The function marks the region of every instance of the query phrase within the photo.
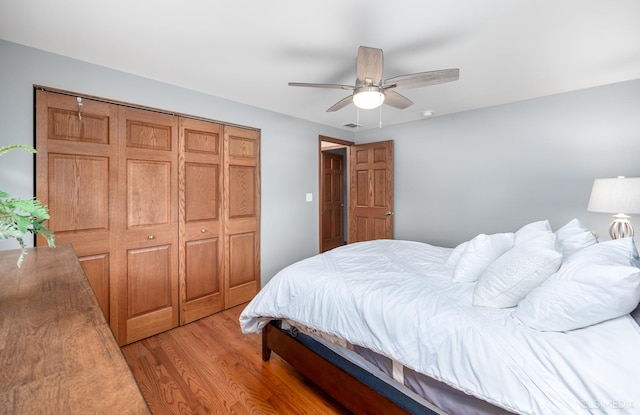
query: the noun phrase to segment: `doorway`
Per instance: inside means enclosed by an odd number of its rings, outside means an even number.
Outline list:
[[[349,147],[355,143],[347,141],[324,136],[319,136],[320,154],[320,176],[319,193],[320,215],[320,244],[320,252],[324,252],[347,243],[347,224],[349,177],[347,168],[348,164]]]
[[[393,140],[360,144],[320,135],[319,140],[319,190],[320,217],[319,240],[320,253],[345,244],[376,239],[393,239]]]

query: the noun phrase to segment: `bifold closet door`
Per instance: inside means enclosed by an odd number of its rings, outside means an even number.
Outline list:
[[[72,245],[106,318],[110,319],[110,276],[113,258],[111,251],[114,208],[109,196],[115,192],[117,173],[117,141],[115,137],[117,113],[116,106],[88,99],[78,101],[78,97],[36,90],[36,99],[36,198],[48,206],[51,218],[46,225],[55,235],[57,245],[68,243]],[[46,246],[44,238],[38,237],[36,244]]]
[[[173,115],[119,106],[118,129],[119,148],[118,161],[118,187],[116,199],[117,257],[111,308],[116,307],[117,321],[117,337],[120,344],[129,343],[177,326],[179,313],[178,306],[178,119]]]
[[[223,273],[222,269],[223,245],[221,234],[223,139],[223,127],[219,124],[186,118],[180,118],[180,154],[179,159],[180,183],[180,323],[185,324],[224,309]]]
[[[48,92],[36,90],[36,197],[49,207],[51,218],[46,225],[55,233],[57,245],[71,242],[119,345],[127,344],[251,300],[260,288],[260,130],[232,126],[89,98],[80,98],[68,92]],[[44,238],[38,237],[37,244],[45,244]]]
[[[251,300],[260,288],[260,179],[259,168],[260,152],[259,131],[229,126],[225,126],[224,139],[224,189],[223,194],[225,237],[224,271],[225,275],[225,309]]]

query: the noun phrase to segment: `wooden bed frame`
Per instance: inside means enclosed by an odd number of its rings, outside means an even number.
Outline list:
[[[290,332],[282,329],[279,321],[271,321],[262,331],[262,360],[269,361],[272,350],[290,364],[303,375],[355,414],[367,414],[378,413],[387,415],[400,414],[420,414],[437,415],[437,413],[419,403],[358,366],[333,352],[325,346],[306,335],[295,331]]]

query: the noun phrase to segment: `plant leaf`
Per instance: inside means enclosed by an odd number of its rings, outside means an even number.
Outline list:
[[[31,216],[39,218],[49,219],[48,211],[46,207],[38,201],[34,199],[26,199],[22,200],[18,199],[14,199],[13,202],[14,209],[19,210],[28,214]]]
[[[22,250],[17,262],[18,267],[22,266],[23,259],[27,252],[23,237],[27,233],[31,233],[35,235],[42,235],[46,240],[50,248],[55,246],[55,236],[43,223],[50,218],[49,212],[47,207],[34,198],[28,199],[22,199],[10,198],[9,194],[0,190],[0,239],[16,239],[20,245]],[[16,144],[0,147],[0,156],[14,149],[21,148],[32,153],[37,153],[33,146]]]
[[[22,148],[23,149],[32,153],[36,153],[37,151],[32,146],[23,144],[14,144],[12,145],[8,145],[1,147],[0,148],[0,156],[14,149]]]

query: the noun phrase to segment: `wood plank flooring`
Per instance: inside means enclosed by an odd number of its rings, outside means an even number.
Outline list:
[[[305,414],[342,415],[350,413],[305,379],[274,353],[268,363],[261,360],[261,335],[241,335],[238,320],[244,304],[177,328],[123,347],[122,351],[145,398],[149,407],[154,414]]]

